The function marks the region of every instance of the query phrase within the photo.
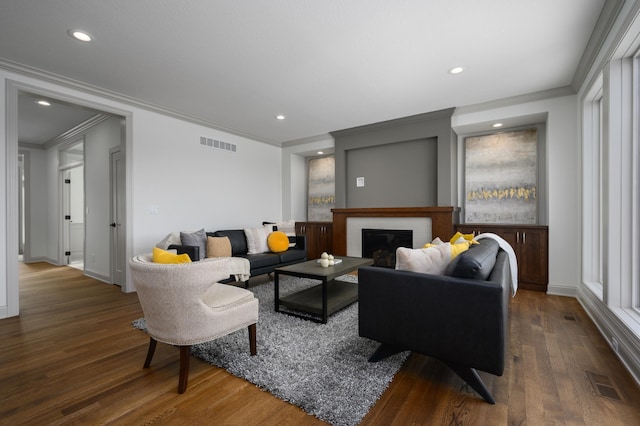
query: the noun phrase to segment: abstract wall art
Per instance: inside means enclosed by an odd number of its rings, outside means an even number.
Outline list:
[[[335,159],[333,155],[328,157],[316,158],[309,160],[308,167],[308,202],[307,221],[333,221],[333,216],[331,209],[335,207]]]
[[[538,168],[537,159],[538,143],[537,128],[465,138],[465,222],[474,223],[537,224],[538,216],[538,183],[537,174]]]

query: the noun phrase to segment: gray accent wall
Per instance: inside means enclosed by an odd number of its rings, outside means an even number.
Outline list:
[[[457,137],[451,126],[451,119],[455,108],[443,110],[332,132],[335,141],[336,175],[336,208],[405,207],[428,206],[457,206]],[[364,177],[364,187],[358,187],[355,180],[359,177]]]
[[[435,206],[437,202],[437,138],[428,138],[347,150],[346,155],[346,197],[350,208],[379,207],[408,207]],[[364,186],[357,186],[357,179],[364,181]],[[370,205],[375,199],[375,206]]]

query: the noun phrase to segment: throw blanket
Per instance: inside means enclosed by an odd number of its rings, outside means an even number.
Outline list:
[[[500,248],[504,250],[508,255],[509,259],[512,278],[511,281],[512,293],[512,297],[515,297],[517,291],[518,285],[518,268],[515,253],[512,247],[509,243],[499,236],[493,233],[483,233],[475,236],[476,241],[483,238],[489,238],[493,239],[498,242]]]
[[[247,281],[250,277],[250,264],[248,259],[237,257],[219,257],[215,258],[206,258],[198,262],[215,262],[217,265],[217,270],[222,271],[230,277],[233,276],[236,281]]]

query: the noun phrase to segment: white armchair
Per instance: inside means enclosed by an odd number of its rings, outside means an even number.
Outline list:
[[[149,368],[158,341],[180,347],[180,367],[178,393],[182,393],[186,390],[188,378],[190,349],[191,345],[207,342],[239,330],[244,327],[248,327],[251,356],[256,354],[256,325],[258,318],[258,300],[249,290],[217,282],[229,277],[230,266],[228,258],[213,258],[191,263],[175,264],[165,264],[153,263],[151,255],[139,255],[130,259],[129,264],[134,285],[137,291],[144,315],[150,340],[149,346],[144,368]]]

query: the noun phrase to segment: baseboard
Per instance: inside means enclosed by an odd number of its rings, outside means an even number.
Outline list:
[[[44,262],[49,263],[53,265],[60,266],[57,261],[53,259],[46,256],[41,256],[37,257],[29,257],[28,259],[24,258],[22,262],[26,264]]]
[[[571,297],[577,297],[578,292],[576,286],[565,285],[553,284],[549,284],[547,288],[547,294],[552,295],[564,296]]]
[[[619,318],[617,314],[608,307],[587,288],[581,285],[578,289],[578,300],[609,345],[640,387],[640,340],[634,332]]]
[[[108,284],[111,284],[110,278],[109,276],[105,276],[103,275],[87,269],[84,269],[84,275],[85,275],[91,278],[104,282]]]

